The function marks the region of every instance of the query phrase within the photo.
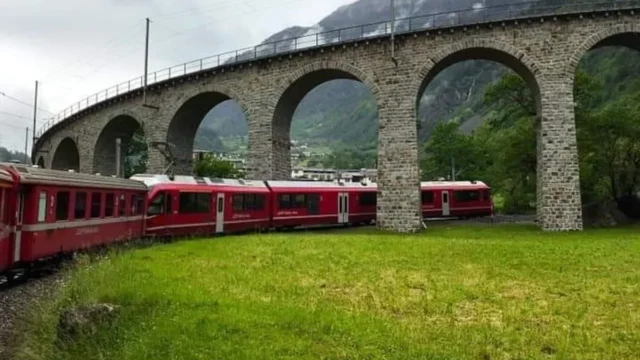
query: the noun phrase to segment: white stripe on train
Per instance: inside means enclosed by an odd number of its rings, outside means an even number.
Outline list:
[[[64,221],[53,223],[47,223],[28,225],[23,225],[22,230],[26,232],[34,232],[50,230],[67,229],[110,224],[118,223],[139,221],[143,219],[143,215],[127,217],[118,217],[102,219],[98,219],[75,221]]]

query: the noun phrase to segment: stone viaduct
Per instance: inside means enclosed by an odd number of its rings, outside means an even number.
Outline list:
[[[396,34],[395,55],[392,60],[389,35],[358,39],[289,52],[285,54],[220,66],[156,83],[148,87],[147,104],[143,106],[141,90],[131,91],[89,107],[59,122],[42,134],[34,146],[34,161],[47,168],[74,169],[88,173],[115,174],[115,139],[120,137],[125,144],[136,130],[142,126],[148,142],[167,142],[173,144],[173,155],[177,160],[175,173],[191,173],[191,156],[195,133],[205,114],[219,103],[229,99],[237,101],[243,109],[249,128],[248,153],[249,177],[261,179],[286,179],[290,177],[290,129],[292,116],[301,99],[318,84],[336,79],[353,79],[366,84],[378,103],[378,224],[380,228],[403,232],[417,231],[421,225],[418,154],[416,118],[418,101],[427,85],[440,71],[457,62],[472,59],[483,59],[499,62],[514,70],[528,83],[536,97],[538,130],[537,153],[538,165],[537,216],[539,225],[546,231],[582,230],[579,169],[574,110],[574,73],[581,58],[591,49],[612,45],[625,46],[640,50],[640,2],[636,1],[619,10],[574,11],[465,25],[427,29]],[[161,173],[167,165],[167,159],[159,149],[149,146],[148,173]]]

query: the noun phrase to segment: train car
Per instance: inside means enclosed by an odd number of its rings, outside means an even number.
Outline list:
[[[11,239],[12,235],[12,220],[11,213],[15,213],[14,206],[15,182],[12,174],[5,170],[0,169],[0,275],[4,274],[10,267],[12,263],[12,243]]]
[[[376,219],[377,188],[375,184],[324,182],[290,181],[266,181],[267,186],[271,189],[272,203],[271,207],[272,221],[272,226],[276,228],[290,228],[302,226],[364,224],[370,223]]]
[[[205,235],[267,229],[270,227],[269,209],[270,205],[270,193],[266,185],[261,181],[209,178],[189,176],[175,176],[142,174],[131,177],[144,183],[149,188],[148,199],[149,203],[146,216],[146,235],[154,237],[165,237]]]
[[[145,196],[147,191],[146,186],[141,182],[116,178],[44,169],[14,164],[0,164],[0,170],[14,175],[16,190],[15,207],[17,211],[12,236],[11,267],[15,269],[28,270],[64,254],[88,248],[141,237],[144,233],[143,209]]]
[[[479,181],[460,181],[456,182],[446,181],[440,181],[436,182],[421,182],[421,198],[423,218],[456,217],[464,217],[462,218],[489,216],[493,214],[493,206],[491,198],[490,187],[484,183]]]

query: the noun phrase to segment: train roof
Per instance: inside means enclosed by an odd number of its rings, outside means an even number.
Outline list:
[[[421,188],[440,188],[447,187],[445,188],[464,189],[466,188],[471,189],[489,189],[490,187],[481,181],[429,181],[425,182],[421,182]]]
[[[278,189],[283,188],[321,188],[326,189],[330,188],[341,189],[364,189],[362,190],[371,189],[376,189],[377,187],[376,183],[371,183],[365,184],[357,182],[338,182],[316,181],[306,181],[282,180],[280,181],[266,181],[269,187]]]
[[[66,186],[73,186],[95,188],[121,189],[146,191],[146,187],[142,182],[121,178],[79,173],[67,171],[44,169],[34,166],[22,165],[24,164],[0,163],[0,170],[7,172],[13,172],[19,175],[21,184],[40,184]]]
[[[167,175],[149,174],[137,174],[131,177],[131,178],[142,182],[150,188],[161,185],[200,185],[217,186],[240,187],[262,188],[266,189],[266,184],[262,181],[238,179],[228,179],[209,177],[188,176],[178,175],[173,176],[173,179]]]
[[[13,180],[13,179],[10,173],[5,170],[1,169],[0,170],[0,181],[8,182],[12,182]]]

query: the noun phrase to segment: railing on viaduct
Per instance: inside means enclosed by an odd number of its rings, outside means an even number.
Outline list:
[[[501,21],[523,19],[542,16],[565,15],[578,13],[635,9],[640,7],[640,0],[580,0],[576,2],[569,0],[539,0],[516,2],[510,4],[490,7],[483,7],[396,19],[394,21],[395,34],[401,34]],[[321,32],[290,38],[224,53],[184,63],[148,74],[148,85],[171,79],[220,67],[286,54],[293,52],[361,40],[388,37],[391,33],[391,21],[385,21]],[[141,76],[106,89],[84,99],[67,108],[41,126],[36,136],[40,136],[54,125],[81,111],[99,103],[129,92],[141,89],[143,85],[143,76]]]

